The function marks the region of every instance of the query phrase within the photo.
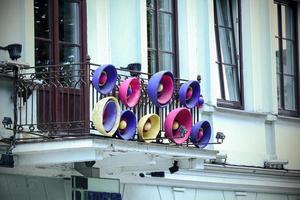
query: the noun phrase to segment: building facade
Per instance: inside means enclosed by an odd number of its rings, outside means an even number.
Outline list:
[[[11,180],[10,174],[52,177],[64,173],[66,178],[77,174],[73,163],[96,160],[95,166],[100,168],[100,177],[120,179],[122,199],[234,199],[300,199],[300,193],[300,110],[300,74],[299,49],[300,5],[297,1],[271,0],[100,0],[49,1],[44,0],[0,0],[0,45],[5,46],[12,43],[22,43],[21,65],[34,67],[21,68],[21,73],[29,72],[37,75],[50,71],[67,72],[71,68],[63,67],[69,65],[75,70],[79,71],[87,65],[72,65],[72,63],[88,63],[105,64],[110,63],[120,68],[132,63],[141,63],[141,73],[153,73],[164,70],[170,70],[178,78],[188,80],[197,80],[201,76],[201,92],[205,101],[205,106],[194,113],[200,119],[209,121],[212,127],[211,143],[215,141],[216,133],[223,132],[226,136],[222,144],[210,144],[203,150],[185,149],[171,145],[163,148],[156,144],[146,146],[101,139],[84,138],[80,140],[38,141],[31,143],[17,143],[12,152],[17,160],[15,169],[0,168],[3,180]],[[73,91],[74,102],[62,107],[47,101],[48,106],[40,107],[41,97],[34,93],[33,87],[32,98],[22,103],[31,107],[16,105],[23,112],[30,113],[31,119],[41,124],[53,118],[58,119],[62,112],[68,113],[70,108],[83,113],[83,120],[90,117],[89,107],[97,98],[93,96],[89,88],[80,94]],[[9,117],[13,119],[13,84],[3,78],[0,83],[0,118]],[[138,173],[165,170],[178,158],[179,157],[179,173],[169,174],[162,178],[148,176],[141,178]],[[116,155],[120,159],[107,158],[106,152],[112,151],[108,145],[127,153],[123,155]],[[0,136],[6,138],[11,136],[12,131],[0,127]],[[76,90],[76,83],[82,79],[70,78],[59,83],[71,83]],[[9,60],[8,52],[0,51],[0,61]],[[43,118],[46,109],[52,113],[49,118]],[[10,190],[1,181],[3,192]],[[279,169],[269,168],[269,164],[279,165]],[[26,134],[20,133],[19,138],[29,138]],[[93,70],[99,66],[93,64],[88,66]],[[116,165],[116,169],[110,169],[109,164]],[[80,102],[80,109],[76,107],[75,102]],[[91,99],[80,101],[88,95]],[[21,120],[28,120],[25,114]],[[74,117],[74,121],[82,119]]]

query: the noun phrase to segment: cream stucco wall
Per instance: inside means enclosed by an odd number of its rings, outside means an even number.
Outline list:
[[[28,63],[33,66],[34,62],[34,20],[33,22],[34,16],[34,11],[33,0],[0,0],[0,46],[5,46],[14,43],[18,43],[22,44],[22,56],[20,60]],[[9,59],[8,53],[0,50],[0,60],[5,60]]]

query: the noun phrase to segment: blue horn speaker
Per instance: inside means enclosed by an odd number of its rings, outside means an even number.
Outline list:
[[[190,138],[193,144],[197,147],[202,149],[206,147],[209,142],[209,141],[211,137],[211,127],[209,122],[207,121],[201,121],[197,123],[192,127],[191,132]]]
[[[111,92],[115,86],[116,85],[117,75],[116,67],[110,64],[106,64],[108,65],[103,65],[96,69],[94,72],[92,79],[92,84],[96,91],[102,94],[107,94]]]
[[[205,102],[203,97],[201,94],[200,96],[197,103],[197,107],[199,108],[203,108]]]
[[[181,85],[180,89],[179,90],[179,98],[181,105],[182,105],[188,108],[193,108],[197,105],[200,95],[200,86],[199,82],[191,80]]]
[[[124,110],[126,111],[122,111],[121,116],[120,123],[118,129],[116,133],[117,137],[118,137],[124,140],[129,140],[134,138],[136,132],[137,122],[136,117],[133,112],[129,110]]]
[[[168,71],[161,71],[154,74],[153,75],[150,79],[148,83],[147,89],[150,100],[158,107],[163,107],[167,105],[170,101],[173,95],[174,89],[174,78],[172,73]]]

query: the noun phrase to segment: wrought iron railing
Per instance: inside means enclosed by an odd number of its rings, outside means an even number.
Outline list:
[[[156,107],[150,100],[146,91],[147,84],[151,74],[135,71],[128,70],[123,68],[117,68],[118,74],[117,83],[112,92],[106,95],[102,95],[95,90],[91,83],[91,78],[96,68],[101,65],[88,63],[82,63],[72,64],[40,66],[32,67],[19,71],[15,79],[15,102],[16,107],[14,127],[9,127],[16,132],[25,135],[38,135],[44,137],[73,137],[91,134],[98,134],[93,125],[90,116],[97,101],[107,96],[118,96],[118,87],[122,81],[130,77],[130,72],[138,73],[138,76],[141,81],[141,95],[139,103],[133,108],[128,108],[120,102],[122,110],[128,109],[133,111],[138,119],[149,113],[157,113],[161,119],[161,131],[156,141],[162,143],[166,143],[170,142],[164,136],[164,127],[163,123],[168,113],[172,110],[180,106],[178,96],[178,92],[181,84],[187,81],[182,79],[175,79],[175,90],[169,105],[165,107],[161,108]],[[198,122],[200,117],[200,110],[194,107],[191,111],[193,118],[193,123]],[[133,139],[139,140],[138,135]]]

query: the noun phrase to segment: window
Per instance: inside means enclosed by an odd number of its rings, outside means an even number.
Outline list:
[[[38,89],[37,102],[37,117],[41,129],[41,124],[58,122],[61,124],[73,121],[82,121],[86,116],[85,112],[88,110],[83,103],[85,100],[83,91],[87,89],[82,80],[84,72],[86,66],[79,64],[85,61],[86,53],[87,55],[86,44],[86,0],[34,0],[35,50],[35,61],[37,77],[47,84]],[[66,128],[67,126],[62,125],[61,128]],[[80,107],[75,105],[80,102]],[[83,115],[75,114],[73,113],[80,113]]]
[[[298,42],[297,41],[297,24],[297,4],[291,1],[285,1],[283,2],[279,1],[275,1],[274,7],[275,15],[275,20],[274,18],[275,26],[275,49],[277,76],[277,91],[279,114],[285,114],[295,116],[299,116],[299,70],[297,58],[298,58],[297,49]]]
[[[243,109],[242,72],[242,58],[241,43],[241,39],[240,0],[214,0],[214,12],[215,30],[218,64],[219,75],[220,83],[220,90],[221,98],[217,100],[218,106]]]
[[[85,20],[83,20],[85,11],[85,0],[56,0],[52,1],[48,0],[34,0],[35,34],[35,62],[36,66],[53,65],[71,63],[77,63],[83,61],[86,53],[85,47],[86,45],[86,40],[84,37],[86,29],[85,26]]]
[[[148,72],[153,73],[162,70],[168,70],[174,73],[174,75],[178,77],[179,73],[178,69],[177,30],[177,0],[147,0],[147,15],[148,55]]]

